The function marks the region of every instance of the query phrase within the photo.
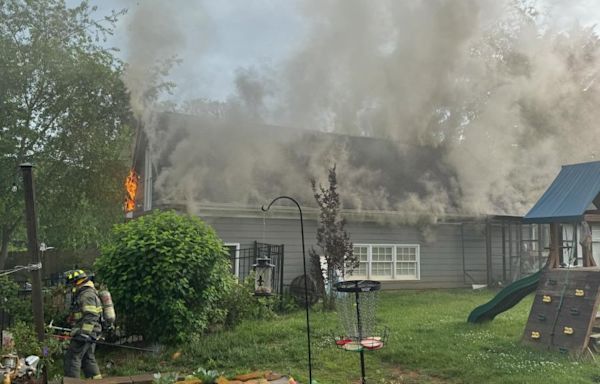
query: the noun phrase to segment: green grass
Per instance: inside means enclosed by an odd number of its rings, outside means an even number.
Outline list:
[[[494,321],[479,325],[467,324],[466,319],[472,309],[493,297],[493,291],[452,290],[448,291],[413,291],[381,292],[377,314],[378,324],[389,327],[390,335],[384,349],[366,353],[366,370],[368,383],[521,383],[534,384],[571,383],[600,383],[600,366],[590,357],[576,359],[557,353],[544,352],[521,345],[520,341],[532,302],[532,294],[514,308],[498,316]],[[188,343],[177,348],[166,350],[160,355],[115,351],[99,353],[101,362],[111,359],[116,363],[114,368],[103,373],[111,375],[176,371],[186,374],[200,367],[222,371],[228,374],[270,369],[286,374],[290,374],[306,383],[308,373],[305,312],[299,312],[267,321],[247,321],[231,331],[224,331],[202,336],[191,335]],[[321,384],[351,383],[360,378],[359,354],[340,350],[334,346],[332,336],[337,331],[337,313],[311,312],[313,377]],[[176,350],[182,353],[176,360],[171,357]]]

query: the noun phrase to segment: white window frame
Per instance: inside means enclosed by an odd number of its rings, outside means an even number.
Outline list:
[[[234,275],[239,278],[239,267],[240,247],[241,243],[232,243],[224,242],[224,245],[228,247],[235,247],[236,252],[235,253]]]
[[[352,279],[373,279],[385,281],[413,281],[420,280],[420,244],[379,244],[355,243],[352,247],[363,247],[367,248],[367,275],[360,275],[349,273],[347,276]],[[372,253],[373,247],[392,247],[392,275],[390,279],[379,275],[375,276],[372,273]],[[415,259],[416,269],[415,267],[416,276],[397,275],[397,248],[415,248]]]

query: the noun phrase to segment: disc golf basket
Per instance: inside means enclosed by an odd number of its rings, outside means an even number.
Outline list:
[[[366,383],[365,378],[364,352],[382,349],[387,340],[388,333],[387,328],[380,329],[376,328],[376,316],[377,294],[380,289],[380,282],[368,280],[350,280],[334,284],[337,292],[336,305],[342,333],[335,337],[335,342],[337,347],[346,351],[358,352],[360,356],[361,376],[361,383]]]

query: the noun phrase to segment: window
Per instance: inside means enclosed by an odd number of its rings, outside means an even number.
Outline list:
[[[379,280],[416,280],[420,279],[420,274],[419,245],[408,244],[394,245],[383,245],[355,244],[354,249],[354,254],[360,262],[358,267],[348,272],[352,278],[361,278]]]
[[[231,263],[231,272],[235,275],[233,276],[239,277],[239,272],[240,272],[239,268],[240,254],[239,256],[240,250],[240,243],[225,243],[225,248],[228,250],[229,256]]]

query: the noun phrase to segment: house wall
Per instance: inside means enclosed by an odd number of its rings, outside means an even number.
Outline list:
[[[426,238],[422,231],[415,227],[359,221],[349,221],[346,228],[354,244],[420,244],[420,280],[382,281],[382,289],[406,289],[451,288],[468,286],[472,283],[485,283],[487,274],[486,269],[486,258],[485,225],[478,224],[444,223],[438,224],[428,229]],[[285,248],[284,277],[284,284],[288,284],[295,277],[303,274],[302,247],[299,220],[290,218],[206,217],[201,218],[212,226],[226,243],[240,243],[240,248],[250,248],[255,241],[273,244],[283,244]],[[310,248],[315,246],[317,223],[315,219],[304,219],[304,234],[307,257]],[[473,281],[465,279],[465,269],[471,270]],[[494,260],[494,265],[501,265],[501,260]],[[496,251],[495,258],[499,257]]]
[[[226,217],[201,217],[204,221],[212,226],[220,237],[226,243],[239,243],[241,249],[252,247],[255,241],[271,244],[284,244],[284,285],[288,284],[295,277],[303,274],[302,249],[301,233],[299,220],[287,219],[238,218]],[[314,246],[316,235],[316,222],[312,220],[304,220],[305,251],[308,258],[309,249]],[[307,268],[309,267],[307,258]]]
[[[359,244],[419,244],[420,254],[420,280],[382,281],[383,289],[412,289],[435,288],[447,288],[464,286],[463,271],[462,245],[460,228],[460,224],[439,224],[427,231],[427,237],[424,236],[422,231],[416,227],[395,225],[389,225],[373,223],[354,223],[350,222],[347,228],[353,242]]]

